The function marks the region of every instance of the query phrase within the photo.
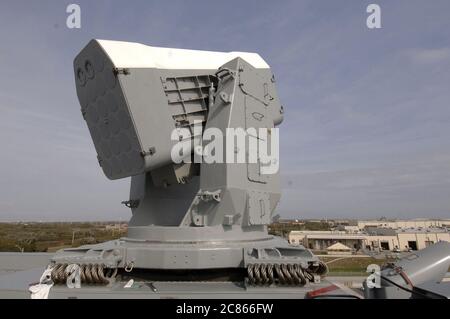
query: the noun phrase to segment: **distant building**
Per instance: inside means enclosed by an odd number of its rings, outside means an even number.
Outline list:
[[[359,227],[358,226],[348,225],[343,225],[341,224],[336,227],[337,230],[341,231],[345,231],[347,233],[359,233],[360,231]]]
[[[341,243],[355,251],[357,251],[364,247],[364,241],[366,237],[364,234],[350,234],[343,231],[291,231],[289,234],[288,239],[291,244],[298,245],[302,245],[310,249],[317,250],[325,250],[329,247],[336,243]]]
[[[390,220],[383,219],[379,220],[367,220],[357,221],[357,227],[361,230],[367,227],[377,227],[397,229],[401,229],[422,228],[450,227],[450,220],[442,219],[423,219],[401,220]]]
[[[419,250],[440,241],[445,241],[450,242],[450,234],[445,228],[420,228],[400,229],[394,230],[381,228],[376,230],[374,229],[369,230],[369,234],[366,239],[366,248],[370,250],[383,250],[392,251],[397,250],[401,251],[414,250]]]
[[[372,227],[366,227],[364,231],[357,232],[352,228],[342,231],[290,231],[288,238],[289,242],[294,245],[302,245],[310,249],[324,251],[338,243],[342,244],[350,248],[354,254],[361,251],[400,251],[419,250],[440,241],[445,241],[450,242],[450,234],[448,230],[444,228],[420,228],[398,229],[370,226]]]

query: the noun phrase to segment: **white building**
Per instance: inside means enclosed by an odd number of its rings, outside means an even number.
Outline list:
[[[366,232],[352,233],[341,231],[291,231],[288,237],[289,242],[294,245],[302,245],[310,249],[317,250],[325,250],[336,243],[340,243],[350,248],[355,252],[363,250],[380,251],[392,251],[397,250],[402,251],[415,250],[419,250],[439,241],[445,241],[450,242],[450,234],[448,230],[444,228],[416,228],[402,229],[380,228],[370,228]]]
[[[351,248],[355,251],[359,250],[364,247],[364,241],[366,237],[364,234],[350,234],[344,231],[290,231],[288,238],[289,242],[294,245],[302,245],[310,249],[317,250],[325,250],[334,244],[339,243]]]
[[[397,229],[425,228],[441,228],[450,227],[450,220],[446,219],[414,219],[410,220],[367,220],[357,221],[357,226],[360,231],[367,227],[377,227]]]

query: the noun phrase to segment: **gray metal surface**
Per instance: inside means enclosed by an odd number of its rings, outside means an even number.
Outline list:
[[[402,269],[407,275],[412,284],[415,285],[421,284],[432,281],[437,282],[441,281],[450,267],[450,243],[441,241],[422,250],[409,254],[400,261],[396,263],[396,266]],[[386,275],[391,275],[391,273],[387,271]]]
[[[162,299],[167,298],[198,299],[221,299],[230,298],[234,299],[245,298],[276,299],[303,299],[309,291],[322,288],[331,285],[325,281],[318,284],[309,284],[303,287],[257,287],[247,286],[240,282],[193,282],[189,281],[181,282],[173,282],[164,281],[156,282],[136,280],[131,288],[125,288],[126,281],[116,282],[107,286],[101,286],[83,285],[81,289],[70,289],[65,286],[55,286],[50,289],[49,299],[64,299],[71,298],[90,299],[94,298],[121,299]],[[48,262],[49,254],[43,253],[0,253],[0,271],[9,270],[0,274],[0,299],[30,299],[29,285],[37,283]]]
[[[24,253],[4,252],[0,252],[0,271],[14,271],[25,270],[37,267],[44,267],[48,265],[50,258],[55,254],[51,253]]]
[[[420,284],[416,286],[416,290],[417,290],[426,295],[430,296],[430,298],[435,298],[450,299],[450,282],[428,282],[426,283]]]
[[[49,298],[56,298],[60,299],[73,298],[106,298],[111,299],[115,298],[146,299],[165,299],[169,298],[186,299],[238,299],[242,298],[273,299],[304,299],[306,294],[311,290],[311,287],[269,288],[261,288],[249,289],[237,283],[229,282],[159,282],[155,283],[143,282],[135,282],[131,288],[124,288],[125,283],[119,283],[111,287],[96,287],[73,290],[58,287],[52,288]],[[318,288],[327,286],[324,282],[323,284],[314,286]]]
[[[389,299],[425,298],[426,294],[419,292],[421,288],[426,287],[429,289],[436,289],[440,291],[448,291],[450,283],[443,281],[450,266],[450,243],[446,242],[439,242],[419,251],[409,254],[396,263],[389,265],[382,270],[380,274],[380,287],[368,289],[365,283],[365,292],[366,298]]]

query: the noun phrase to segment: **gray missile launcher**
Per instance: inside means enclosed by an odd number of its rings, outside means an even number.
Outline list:
[[[281,195],[278,169],[264,174],[265,165],[279,165],[277,156],[264,162],[257,151],[249,145],[257,145],[261,136],[250,133],[265,128],[270,134],[283,120],[283,108],[276,93],[275,78],[266,62],[258,54],[237,52],[225,53],[149,47],[141,44],[113,41],[93,40],[79,53],[74,62],[76,88],[83,116],[89,129],[102,170],[110,180],[131,177],[130,198],[123,202],[132,212],[127,237],[114,241],[59,251],[52,259],[54,283],[66,283],[68,265],[75,264],[81,266],[81,283],[108,285],[121,278],[140,278],[158,281],[170,280],[185,281],[221,280],[242,282],[243,285],[255,287],[302,287],[310,282],[318,282],[327,271],[327,267],[307,249],[301,246],[292,246],[283,239],[268,234],[267,226],[273,221],[273,215]],[[229,134],[229,129],[245,131],[244,162],[215,161],[211,163],[193,161],[209,144],[203,138],[208,129],[220,130],[224,139],[221,146],[226,157],[229,143],[240,137]],[[238,145],[232,149],[233,156],[238,152]],[[174,151],[178,145],[182,151]],[[254,162],[248,159],[255,155]]]

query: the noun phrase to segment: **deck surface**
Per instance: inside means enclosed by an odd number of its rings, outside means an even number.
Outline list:
[[[142,282],[136,281],[131,288],[124,288],[126,282],[117,282],[109,286],[90,286],[86,285],[79,289],[69,289],[64,286],[55,286],[51,288],[49,298],[61,299],[72,298],[102,298],[112,299],[116,298],[125,299],[129,298],[136,299],[159,299],[170,298],[193,299],[235,299],[246,298],[269,299],[304,299],[306,294],[310,291],[320,289],[332,285],[327,281],[323,281],[319,284],[309,284],[303,287],[246,287],[243,283],[227,282]],[[11,299],[30,298],[29,285],[38,282],[53,253],[0,253],[0,299]]]

